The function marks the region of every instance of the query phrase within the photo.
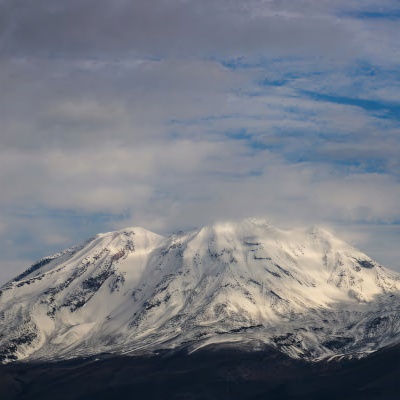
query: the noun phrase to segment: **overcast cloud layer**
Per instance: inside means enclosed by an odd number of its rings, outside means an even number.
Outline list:
[[[388,267],[400,270],[398,246],[400,235],[400,8],[397,0],[249,0],[148,0],[68,0],[0,0],[0,284],[26,268],[36,259],[62,249],[97,233],[137,225],[161,233],[212,223],[217,219],[237,219],[249,216],[264,216],[280,227],[319,224],[330,229]]]

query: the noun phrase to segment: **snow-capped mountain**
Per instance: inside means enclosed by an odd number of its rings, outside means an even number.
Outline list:
[[[165,349],[185,347],[192,351],[209,344],[231,342],[256,348],[269,344],[294,358],[315,359],[340,355],[364,354],[400,341],[400,274],[386,269],[359,251],[324,230],[317,228],[286,231],[278,229],[261,220],[249,219],[236,223],[220,223],[187,232],[180,232],[165,238],[141,228],[131,228],[99,235],[79,245],[40,260],[0,289],[0,360],[5,363],[14,360],[60,359],[104,353],[129,354],[153,353]]]

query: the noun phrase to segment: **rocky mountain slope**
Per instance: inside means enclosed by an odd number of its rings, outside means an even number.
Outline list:
[[[286,231],[275,228],[262,220],[249,219],[236,223],[221,223],[187,232],[181,232],[165,238],[141,228],[131,228],[99,235],[79,245],[40,260],[0,289],[0,361],[5,362],[16,360],[53,360],[107,353],[120,354],[153,354],[166,349],[178,349],[184,345],[190,353],[209,344],[234,343],[241,347],[259,349],[268,344],[294,358],[316,359],[359,356],[400,341],[400,274],[386,269],[365,255],[329,233],[319,228]]]

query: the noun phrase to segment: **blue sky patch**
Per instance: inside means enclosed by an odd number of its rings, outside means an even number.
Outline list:
[[[355,106],[363,109],[369,112],[374,112],[374,116],[381,118],[400,120],[400,104],[371,100],[341,96],[329,95],[316,92],[306,91],[302,90],[301,93],[311,99],[318,101],[329,102],[344,105]]]

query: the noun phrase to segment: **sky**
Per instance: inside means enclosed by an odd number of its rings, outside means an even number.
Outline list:
[[[151,0],[35,0],[0,0],[0,285],[30,266],[34,261],[100,233],[137,225],[162,234],[207,225],[219,220],[264,217],[280,228],[318,225],[327,228],[384,265],[400,271],[400,3],[396,0]]]

